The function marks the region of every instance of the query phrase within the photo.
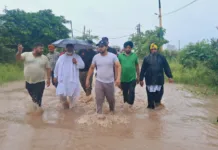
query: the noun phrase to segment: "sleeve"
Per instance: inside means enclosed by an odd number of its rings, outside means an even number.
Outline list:
[[[113,61],[114,63],[118,61],[119,61],[118,57],[115,55],[114,54]]]
[[[78,54],[77,66],[76,64],[77,68],[78,69],[84,69],[85,65],[84,62],[80,56]]]
[[[144,58],[143,63],[141,68],[140,77],[140,81],[143,81],[145,73],[146,73],[147,67],[146,58]]]
[[[49,60],[46,56],[45,59],[45,65],[46,69],[50,69],[51,68]]]
[[[25,52],[21,54],[21,59],[24,60],[26,59],[27,53],[28,52]]]
[[[92,64],[96,65],[96,55],[93,57]]]
[[[137,54],[136,57],[135,64],[138,65],[139,64]]]
[[[121,58],[119,53],[118,58],[119,62],[121,62]]]
[[[54,78],[57,78],[58,77],[58,73],[60,61],[60,59],[58,59],[56,65],[55,64],[54,74]]]
[[[173,76],[169,65],[165,57],[163,56],[162,56],[164,68],[164,71],[167,77],[169,78],[173,78]]]

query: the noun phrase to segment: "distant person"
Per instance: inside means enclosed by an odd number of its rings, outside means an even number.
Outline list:
[[[113,48],[112,49],[109,45],[109,39],[107,37],[103,37],[102,40],[103,41],[106,43],[108,48],[107,51],[112,53],[116,55],[118,55],[117,50]]]
[[[80,93],[79,69],[83,69],[85,66],[84,62],[83,61],[80,56],[74,53],[74,45],[72,44],[67,44],[66,47],[66,53],[60,56],[56,64],[54,72],[54,82],[56,83],[58,82],[56,93],[60,98],[62,104],[65,109],[72,108],[73,106],[73,102],[74,102],[79,99]],[[67,97],[69,97],[70,101],[70,102],[67,101]]]
[[[53,81],[54,77],[54,70],[55,66],[60,54],[59,52],[55,51],[55,46],[54,45],[50,45],[48,46],[49,52],[47,55],[48,58],[50,63],[51,69],[52,84],[56,87],[57,87],[57,83],[54,83],[54,79]]]
[[[43,110],[41,109],[42,99],[43,94],[45,87],[45,78],[47,75],[47,87],[51,86],[50,85],[50,73],[51,71],[49,62],[48,58],[44,55],[42,54],[43,52],[43,44],[37,43],[35,45],[34,43],[33,51],[31,52],[26,52],[22,53],[23,49],[23,47],[22,45],[18,45],[18,51],[16,55],[16,60],[20,60],[24,61],[24,75],[26,83],[26,88],[33,101],[36,105],[34,107],[34,111],[38,112],[42,112]]]
[[[87,98],[86,102],[90,101],[92,98],[92,87],[93,75],[91,75],[90,80],[90,84],[89,88],[86,88],[86,80],[88,72],[89,69],[92,63],[93,58],[97,53],[92,49],[86,49],[84,50],[80,50],[78,54],[79,54],[80,58],[81,57],[85,64],[85,68],[84,69],[80,69],[80,82],[84,91],[85,91]],[[89,44],[93,44],[93,42],[89,40],[88,42]]]
[[[94,56],[91,67],[90,67],[86,81],[86,87],[89,88],[90,84],[90,79],[93,73],[96,66],[97,66],[97,74],[95,86],[96,99],[97,109],[97,114],[100,114],[99,119],[104,119],[104,117],[102,114],[102,109],[105,98],[105,96],[109,104],[110,109],[111,113],[115,111],[115,95],[114,80],[115,82],[114,75],[114,66],[115,66],[118,77],[116,80],[116,85],[120,87],[120,76],[121,70],[119,61],[116,55],[107,51],[107,43],[104,41],[100,41],[99,44],[99,51],[100,53]]]
[[[124,43],[124,52],[118,55],[118,58],[120,62],[122,70],[121,73],[121,88],[123,92],[124,102],[124,103],[128,103],[130,108],[133,106],[135,98],[135,88],[137,83],[138,85],[139,81],[139,67],[138,58],[136,54],[131,51],[133,47],[133,42],[129,41],[128,41]]]
[[[152,109],[156,109],[154,108],[161,105],[161,101],[164,91],[164,71],[169,80],[170,81],[168,82],[173,83],[173,78],[170,67],[166,59],[163,55],[159,54],[157,50],[158,48],[159,47],[155,44],[153,42],[150,46],[150,54],[146,57],[144,58],[143,63],[141,68],[140,79],[140,85],[143,86],[144,84],[143,80],[145,77],[146,88],[148,100],[148,104],[147,108]]]
[[[63,48],[63,50],[60,54],[60,56],[64,54],[65,54],[66,50],[66,48]]]

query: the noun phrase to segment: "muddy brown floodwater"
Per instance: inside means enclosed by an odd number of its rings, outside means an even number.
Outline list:
[[[105,104],[104,111],[107,115],[105,120],[97,120],[95,114],[95,105],[94,101],[87,104],[83,102],[84,96],[83,92],[81,98],[77,103],[75,107],[71,110],[63,110],[60,105],[58,99],[55,95],[55,89],[52,87],[46,89],[43,98],[43,107],[45,111],[42,116],[34,116],[26,115],[26,111],[31,101],[25,89],[23,82],[16,82],[0,88],[0,150],[144,150],[148,149],[157,150],[218,150],[218,124],[216,124],[216,118],[218,115],[218,101],[215,99],[197,98],[188,92],[181,90],[179,85],[165,85],[165,94],[163,100],[165,107],[154,111],[146,109],[146,96],[145,89],[137,86],[136,93],[136,99],[133,113],[123,106],[122,96],[119,92],[119,89],[116,89],[116,114],[112,115],[108,114],[108,107],[106,102]]]

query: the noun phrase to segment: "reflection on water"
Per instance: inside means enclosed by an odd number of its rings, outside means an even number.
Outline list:
[[[63,110],[58,99],[55,95],[55,89],[52,87],[46,89],[43,100],[44,112],[42,116],[36,116],[26,115],[26,111],[31,103],[30,99],[24,88],[24,84],[19,82],[0,88],[0,150],[46,150],[50,149],[59,150],[86,150],[108,150],[112,149],[119,150],[143,150],[147,149],[160,150],[212,150],[218,150],[218,124],[214,123],[218,113],[218,102],[215,100],[211,100],[204,98],[199,99],[187,92],[178,90],[176,85],[166,85],[165,95],[163,100],[165,107],[154,110],[146,110],[146,96],[145,89],[138,86],[136,90],[136,99],[133,111],[128,110],[127,106],[123,105],[122,96],[117,88],[116,97],[116,111],[115,115],[111,115],[108,110],[108,105],[105,101],[104,108],[104,112],[106,115],[106,120],[98,120],[95,113],[95,101],[87,103],[83,102],[84,98],[84,93],[82,93],[81,99],[77,102],[75,107],[71,110]]]

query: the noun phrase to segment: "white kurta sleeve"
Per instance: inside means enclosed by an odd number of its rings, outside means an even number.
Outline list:
[[[77,69],[84,69],[85,67],[85,66],[84,62],[80,56],[78,56],[76,68],[77,66]]]
[[[58,59],[55,66],[54,73],[54,78],[57,78],[58,77],[58,73],[60,64],[60,59]]]

